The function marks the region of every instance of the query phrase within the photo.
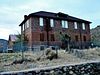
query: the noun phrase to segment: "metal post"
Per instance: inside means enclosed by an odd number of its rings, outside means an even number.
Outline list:
[[[58,50],[56,46],[56,58],[58,58]]]
[[[21,49],[22,57],[22,61],[24,59],[23,48],[23,27],[21,25],[21,40],[20,38],[21,44]],[[24,27],[25,29],[25,26]]]

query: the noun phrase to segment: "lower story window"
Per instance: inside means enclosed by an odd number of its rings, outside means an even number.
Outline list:
[[[86,42],[86,36],[83,36],[83,41]]]
[[[44,41],[44,34],[42,33],[40,33],[40,41]]]
[[[51,34],[51,41],[55,41],[55,39],[54,34]]]
[[[78,42],[78,35],[75,36],[75,41]]]

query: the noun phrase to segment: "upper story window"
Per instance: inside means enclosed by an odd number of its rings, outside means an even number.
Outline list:
[[[40,16],[39,21],[40,26],[43,26],[43,17],[42,19]]]
[[[25,29],[29,28],[30,24],[30,19],[28,19],[25,23]]]
[[[63,28],[68,28],[68,22],[63,20],[61,22]]]
[[[29,22],[29,18],[26,23],[27,24],[27,28],[28,28],[30,23]]]
[[[86,28],[85,27],[85,23],[82,23],[82,29],[85,30]]]
[[[74,22],[74,28],[77,29],[78,29],[78,27],[77,22]]]
[[[24,23],[21,27],[21,30],[24,31]]]
[[[51,27],[54,27],[54,20],[52,19],[50,19],[50,23]]]
[[[27,23],[25,21],[25,29],[27,29]]]

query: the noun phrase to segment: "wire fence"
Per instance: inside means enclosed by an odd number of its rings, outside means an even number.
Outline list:
[[[34,61],[39,60],[39,59],[44,53],[45,48],[46,50],[46,46],[40,45],[42,46],[33,46],[31,49],[27,46],[29,45],[23,45],[23,47],[21,47],[20,43],[16,43],[18,44],[14,45],[12,49],[7,49],[9,50],[1,53],[0,54],[0,69],[1,73],[3,71],[9,71],[13,70],[11,71],[15,70],[16,72],[16,70],[27,69],[36,67],[36,62]],[[50,47],[55,50],[57,47],[56,48],[52,46]],[[25,60],[25,62],[21,61],[24,60]]]

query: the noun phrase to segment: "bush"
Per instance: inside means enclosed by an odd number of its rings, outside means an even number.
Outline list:
[[[45,51],[45,55],[48,55],[51,51],[50,47],[49,49],[48,47]]]
[[[53,49],[47,48],[45,52],[46,58],[50,60],[57,58],[57,54],[52,50]]]

